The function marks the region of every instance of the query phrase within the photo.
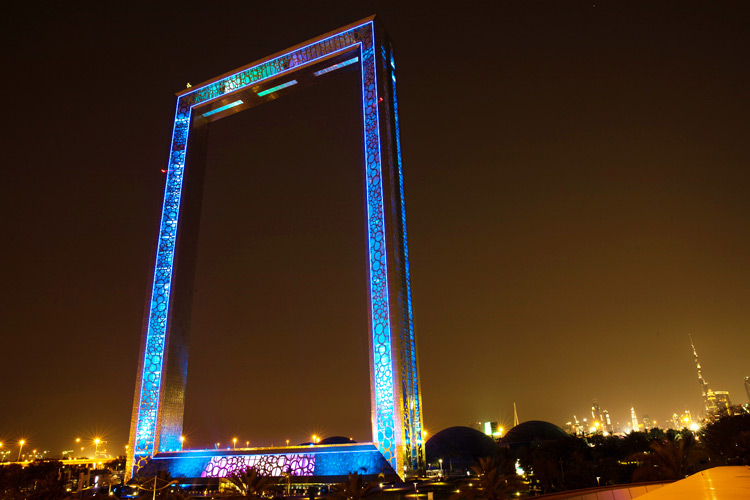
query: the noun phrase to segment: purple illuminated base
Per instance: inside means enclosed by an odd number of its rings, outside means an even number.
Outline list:
[[[362,476],[373,477],[383,474],[387,480],[395,480],[399,477],[374,444],[370,443],[349,444],[240,449],[236,450],[190,450],[179,452],[157,453],[139,475],[146,476],[162,470],[168,471],[172,477],[195,478],[217,478],[226,477],[250,467],[256,468],[261,474],[280,477],[290,474],[293,482],[338,482],[351,473],[357,473]]]

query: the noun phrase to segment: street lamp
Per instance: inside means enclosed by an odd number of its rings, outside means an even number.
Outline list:
[[[101,442],[101,441],[98,437],[94,439],[95,449],[95,454],[94,458],[97,458],[98,454],[98,447]]]
[[[17,461],[20,461],[21,455],[21,451],[25,443],[25,439],[24,441],[23,439],[19,441],[19,452]]]
[[[183,449],[184,441],[185,441],[185,437],[184,436],[180,436],[179,441],[180,439],[180,451],[184,450]]]
[[[246,441],[246,448],[249,448],[249,441]]]
[[[441,458],[439,459],[440,469],[440,476],[442,479],[443,473],[443,459]]]
[[[237,449],[236,448],[236,445],[237,439],[235,436],[232,441],[233,441],[233,450]]]

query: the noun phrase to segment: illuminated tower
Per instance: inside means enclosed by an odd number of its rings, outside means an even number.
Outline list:
[[[605,428],[609,433],[613,433],[613,428],[609,414],[608,410],[603,410],[603,415]]]
[[[731,403],[728,391],[714,391],[716,411],[716,415],[725,415],[730,413]]]
[[[642,419],[644,431],[649,431],[652,427],[652,422],[649,416],[647,415],[643,415]]]
[[[634,407],[631,407],[631,421],[633,432],[638,431],[639,427],[639,423],[637,417]]]
[[[603,419],[602,412],[597,400],[595,399],[594,398],[593,402],[591,414],[592,414],[592,419],[596,422],[603,423]]]
[[[746,392],[747,397],[748,399],[748,403],[750,403],[750,377],[748,377],[746,376],[744,380],[744,385]]]
[[[697,371],[698,379],[704,403],[704,408],[707,415],[713,415],[716,411],[715,399],[711,390],[708,384],[703,377],[701,367],[695,347],[691,335],[689,334],[690,341],[694,356]]]
[[[584,429],[583,426],[578,420],[578,416],[577,418],[574,414],[573,417],[573,422],[575,422],[575,430],[576,428],[575,434],[577,434],[581,437],[584,433]]]

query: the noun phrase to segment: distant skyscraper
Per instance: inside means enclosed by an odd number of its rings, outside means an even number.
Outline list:
[[[691,335],[689,334],[690,341],[694,356],[694,359],[696,366],[699,384],[704,404],[704,408],[708,416],[714,414],[716,410],[716,406],[710,400],[710,395],[711,391],[708,384],[702,376],[702,370],[694,344]]]
[[[715,399],[716,411],[718,415],[725,415],[730,414],[731,401],[730,400],[728,391],[714,391]]]
[[[631,419],[632,429],[634,432],[639,430],[639,424],[634,407],[631,407]]]
[[[573,415],[573,419],[575,430],[575,434],[582,435],[584,434],[584,427],[579,420],[578,420],[576,415]]]
[[[750,403],[750,377],[748,377],[746,376],[744,380],[744,385],[746,392],[747,397],[748,399],[748,403]]]
[[[705,419],[713,419],[722,414],[727,414],[731,405],[727,391],[715,391],[711,390],[708,384],[703,377],[701,367],[695,347],[693,343],[692,336],[689,335],[692,348],[698,376],[699,384],[704,402]]]
[[[602,412],[601,410],[597,400],[595,398],[593,401],[592,409],[591,414],[592,412],[592,418],[595,422],[599,422],[601,425],[603,422]]]
[[[602,410],[596,398],[593,401],[591,412],[592,418],[592,425],[597,428],[597,430],[610,433],[613,433],[613,427],[607,410]]]
[[[603,410],[604,424],[606,429],[610,434],[614,432],[614,430],[613,426],[611,422],[609,413],[607,410]]]
[[[708,417],[716,414],[718,410],[716,395],[712,389],[708,389],[707,393],[705,397],[705,404],[706,416]]]
[[[653,425],[651,420],[649,416],[647,415],[643,415],[642,419],[644,431],[647,431],[651,429]]]
[[[683,413],[682,419],[683,425],[684,423],[683,427],[687,427],[689,424],[693,422],[693,418],[690,410],[686,409]]]
[[[673,413],[671,420],[673,430],[674,429],[678,429],[678,430],[682,428],[681,421],[680,417],[676,414],[678,413]]]

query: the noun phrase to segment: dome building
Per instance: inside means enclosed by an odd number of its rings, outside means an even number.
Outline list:
[[[568,437],[568,434],[561,428],[551,423],[543,421],[532,420],[524,422],[510,429],[506,435],[500,441],[500,445],[505,447],[516,448],[524,446],[528,446],[535,442],[554,441]]]
[[[434,467],[442,459],[442,467],[446,474],[457,473],[463,474],[481,457],[495,456],[498,447],[494,440],[478,430],[462,426],[455,426],[443,430],[433,435],[425,444],[426,462]]]

